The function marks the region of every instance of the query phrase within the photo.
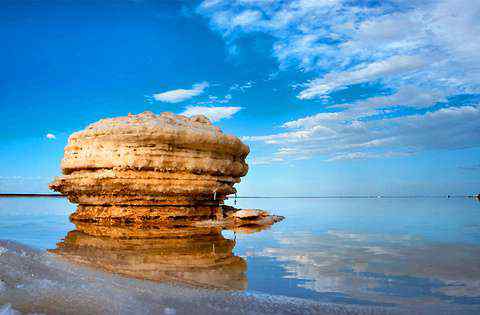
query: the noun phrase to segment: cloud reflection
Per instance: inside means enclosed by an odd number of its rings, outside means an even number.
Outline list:
[[[383,235],[352,233],[345,231],[331,230],[321,236],[308,233],[296,234],[280,238],[280,247],[268,247],[262,252],[263,256],[274,258],[282,263],[286,273],[285,277],[306,280],[298,286],[322,293],[333,292],[345,294],[358,299],[366,299],[377,302],[405,304],[445,303],[468,304],[480,304],[480,247],[475,245],[440,243],[433,243],[408,235]]]

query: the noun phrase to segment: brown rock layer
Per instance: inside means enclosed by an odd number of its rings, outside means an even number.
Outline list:
[[[107,236],[103,236],[101,226],[95,226],[90,223],[80,223],[80,229],[69,232],[61,243],[57,244],[57,248],[50,251],[71,262],[131,277],[160,282],[176,282],[196,286],[230,290],[243,290],[247,288],[246,262],[243,258],[233,255],[234,241],[223,237],[220,233],[221,229],[199,228],[193,230],[189,228],[172,228],[164,230],[141,230],[133,228],[122,227],[123,236],[116,238],[111,237],[111,230],[106,230]]]
[[[71,216],[74,220],[95,221],[103,221],[111,219],[114,221],[139,222],[148,220],[167,221],[183,218],[194,220],[214,219],[222,216],[220,206],[227,195],[235,193],[234,184],[240,182],[240,177],[246,175],[248,168],[245,159],[250,149],[236,137],[224,134],[219,128],[214,126],[203,116],[188,117],[166,113],[158,115],[148,112],[142,114],[103,120],[88,126],[85,130],[72,134],[65,149],[62,165],[62,175],[50,184],[50,188],[68,196],[70,201],[79,204],[78,211]]]

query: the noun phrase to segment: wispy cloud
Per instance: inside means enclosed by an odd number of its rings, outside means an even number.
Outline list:
[[[158,101],[170,103],[176,103],[185,101],[194,97],[202,94],[209,86],[209,82],[202,82],[193,85],[191,89],[178,89],[164,92],[153,95],[153,98]]]
[[[230,102],[232,98],[232,94],[228,94],[223,97],[223,98],[212,95],[210,95],[208,96],[208,100],[204,101],[197,102],[195,103],[201,105],[204,104],[226,104]]]
[[[237,91],[246,92],[244,91],[253,87],[255,83],[254,81],[247,81],[247,82],[240,84],[236,83],[231,86],[230,86],[229,90],[232,91]]]
[[[322,113],[283,123],[284,132],[263,136],[254,136],[244,137],[244,141],[259,142],[278,146],[278,150],[274,155],[283,159],[292,159],[307,158],[317,155],[325,156],[327,161],[402,156],[407,156],[424,150],[469,148],[480,145],[480,110],[479,106],[463,106],[444,108],[424,114],[416,114],[390,118],[366,120],[359,120],[355,115],[348,111],[333,113]]]
[[[466,0],[416,1],[402,1],[393,5],[389,0],[372,6],[361,5],[350,1],[331,0],[321,1],[226,1],[205,1],[198,9],[199,13],[209,17],[211,27],[222,34],[230,45],[236,45],[237,34],[262,32],[270,35],[274,38],[273,55],[279,62],[281,69],[293,65],[304,71],[319,72],[321,76],[307,84],[307,88],[298,95],[303,99],[313,99],[346,86],[380,79],[394,88],[413,81],[418,85],[445,87],[453,93],[461,93],[467,91],[479,91],[480,77],[480,62],[478,58],[480,29],[477,13],[480,8],[479,2]]]
[[[222,107],[224,106],[219,107],[199,106],[188,106],[181,114],[189,117],[197,115],[203,115],[210,119],[213,122],[218,121],[222,119],[230,118],[242,109],[242,107]]]
[[[304,1],[271,1],[218,0],[202,2],[197,11],[209,19],[211,28],[222,35],[228,45],[240,45],[235,39],[250,34],[266,33],[273,39],[272,55],[279,63],[279,70],[295,70],[309,73],[314,79],[296,85],[299,89],[296,97],[305,101],[320,99],[329,104],[317,113],[284,123],[284,131],[262,136],[243,137],[247,140],[279,146],[273,155],[261,157],[261,161],[296,159],[322,155],[330,161],[410,155],[424,150],[437,149],[453,149],[480,146],[480,121],[479,106],[453,101],[454,97],[469,94],[480,95],[480,40],[479,2],[465,0],[416,1],[411,0],[391,2],[386,1],[371,5],[349,1],[334,0]],[[353,94],[350,102],[329,103],[325,101],[333,96],[336,91],[348,89],[355,85],[374,83],[382,93],[367,96]]]
[[[332,157],[326,160],[328,162],[347,160],[366,159],[378,158],[393,157],[403,157],[412,155],[414,153],[404,152],[392,152],[388,151],[390,152],[375,153],[361,152],[352,152],[343,154],[339,154]]]
[[[460,296],[477,296],[480,273],[474,272],[467,276],[464,271],[452,267],[452,256],[462,263],[466,270],[478,270],[478,261],[470,258],[473,252],[478,255],[478,247],[474,245],[454,245],[446,243],[434,243],[411,235],[391,234],[370,234],[341,230],[329,230],[324,233],[315,235],[306,231],[289,233],[288,237],[277,237],[278,245],[266,248],[257,255],[280,261],[293,278],[307,280],[301,286],[317,292],[340,292],[351,297],[370,301],[385,302],[387,295],[390,302],[399,305],[412,302],[407,297],[390,293],[392,286],[405,288],[407,290],[423,290],[424,294],[414,297],[416,303],[422,303],[438,297],[439,293],[445,295],[445,302]],[[404,277],[398,275],[408,275],[414,279],[436,279],[428,283],[416,281],[406,282]],[[371,287],[377,288],[374,290],[365,290]],[[435,258],[435,264],[430,262]]]
[[[412,56],[393,56],[393,57],[383,60],[358,66],[351,70],[342,72],[330,72],[323,77],[312,81],[307,84],[308,87],[297,96],[301,99],[312,99],[329,93],[335,90],[354,84],[373,81],[382,78],[389,78],[418,70],[425,65],[425,61],[418,57]]]

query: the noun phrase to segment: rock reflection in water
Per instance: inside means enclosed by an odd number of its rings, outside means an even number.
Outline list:
[[[245,290],[247,286],[246,270],[247,268],[245,259],[232,254],[236,241],[222,237],[221,228],[203,227],[145,227],[119,226],[111,227],[86,223],[75,223],[77,229],[68,233],[63,241],[57,244],[57,248],[51,251],[70,262],[96,268],[131,277],[161,282],[176,282],[196,286],[229,290]]]

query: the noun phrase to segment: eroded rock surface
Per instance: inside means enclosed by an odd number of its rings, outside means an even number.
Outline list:
[[[240,182],[240,177],[245,176],[249,168],[245,161],[250,149],[235,136],[224,134],[219,128],[212,125],[208,119],[203,116],[187,117],[170,113],[155,114],[148,112],[136,115],[101,120],[70,136],[61,165],[63,174],[50,184],[50,188],[68,196],[70,201],[79,205],[77,210],[72,216],[73,220],[105,222],[143,222],[148,221],[165,222],[184,219],[189,221],[215,219],[223,219],[223,214],[220,206],[227,195],[235,193],[234,184]]]

